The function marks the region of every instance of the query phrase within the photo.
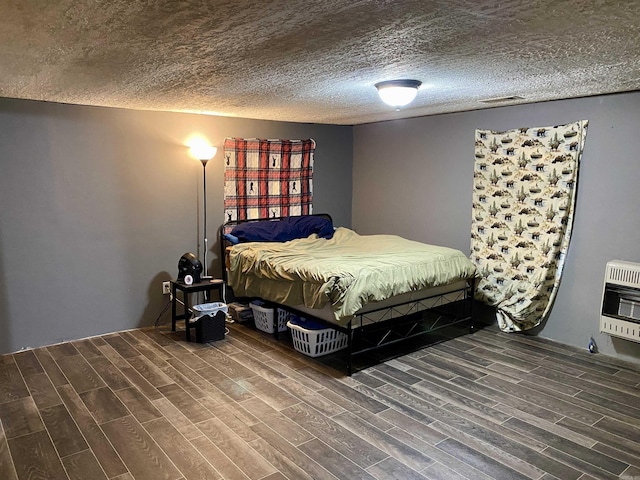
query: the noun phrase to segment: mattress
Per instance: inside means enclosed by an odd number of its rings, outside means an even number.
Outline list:
[[[301,306],[316,310],[328,307],[333,315],[332,322],[345,326],[362,308],[376,308],[369,305],[392,299],[397,302],[399,296],[437,287],[451,285],[475,276],[475,267],[462,252],[451,248],[424,244],[392,235],[360,235],[346,228],[337,228],[331,240],[314,236],[282,243],[268,242],[253,242],[236,245],[229,251],[229,282],[236,295],[260,298],[293,307]]]

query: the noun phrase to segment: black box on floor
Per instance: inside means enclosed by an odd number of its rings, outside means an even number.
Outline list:
[[[253,312],[249,306],[237,302],[233,302],[228,305],[229,313],[235,322],[242,323],[254,320],[253,319]]]
[[[223,311],[218,311],[212,315],[202,315],[194,322],[196,333],[196,342],[201,343],[206,343],[214,341],[222,340],[225,338],[226,322],[226,313]]]

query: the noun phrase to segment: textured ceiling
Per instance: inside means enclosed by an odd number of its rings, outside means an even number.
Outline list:
[[[448,0],[444,1],[376,0],[247,0],[225,1],[174,0],[0,0],[0,96],[79,104],[155,110],[198,112],[249,118],[318,123],[351,124],[475,109],[504,104],[526,103],[640,89],[640,1],[583,0]],[[424,82],[415,102],[397,112],[381,103],[373,86],[378,81],[408,77]],[[524,99],[485,104],[479,100],[514,96]]]

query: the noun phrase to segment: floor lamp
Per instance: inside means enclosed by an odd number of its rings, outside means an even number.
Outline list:
[[[218,148],[204,144],[199,144],[191,147],[191,154],[197,159],[201,161],[203,168],[203,226],[204,248],[203,274],[202,279],[204,280],[212,278],[208,274],[208,266],[207,257],[208,249],[207,226],[207,207],[206,184],[206,166],[208,161],[215,156]]]

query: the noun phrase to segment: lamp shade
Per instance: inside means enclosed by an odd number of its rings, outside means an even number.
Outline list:
[[[378,91],[380,98],[387,104],[394,107],[399,107],[407,105],[414,100],[421,85],[421,82],[417,80],[391,80],[389,81],[380,82],[375,85]]]
[[[217,148],[203,143],[202,144],[198,143],[193,145],[190,147],[191,153],[196,159],[203,161],[207,161],[214,157],[217,151]]]

